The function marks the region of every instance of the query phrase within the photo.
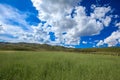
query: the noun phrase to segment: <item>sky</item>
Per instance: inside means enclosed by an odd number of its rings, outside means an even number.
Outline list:
[[[7,42],[16,43],[20,42],[35,43],[42,44],[57,45],[66,47],[79,48],[83,48],[104,47],[109,47],[120,46],[120,7],[119,3],[120,3],[118,0],[0,0],[0,42]]]

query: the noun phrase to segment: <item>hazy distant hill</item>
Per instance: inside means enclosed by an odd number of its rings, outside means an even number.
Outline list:
[[[77,53],[81,52],[88,53],[97,54],[95,53],[99,54],[97,53],[104,54],[111,54],[115,53],[116,55],[116,53],[119,54],[120,54],[120,47],[116,47],[106,48],[94,48],[82,49],[68,48],[60,46],[51,46],[46,44],[42,44],[28,43],[5,43],[1,42],[0,45],[0,50],[9,50],[24,51],[60,51],[75,52],[79,52]]]
[[[56,46],[51,46],[46,44],[42,44],[28,43],[2,43],[4,42],[0,43],[0,50],[18,50],[23,51],[21,50],[26,51],[26,50],[29,51],[34,51],[47,50],[64,50],[65,48],[66,47]]]

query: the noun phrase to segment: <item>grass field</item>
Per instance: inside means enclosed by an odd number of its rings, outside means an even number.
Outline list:
[[[66,52],[43,52],[25,51],[0,51],[0,80],[120,80],[120,56],[105,55],[83,54],[74,53]]]

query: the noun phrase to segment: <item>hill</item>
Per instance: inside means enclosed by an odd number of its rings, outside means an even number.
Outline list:
[[[114,55],[115,54],[120,55],[120,47],[116,47],[104,48],[94,48],[80,49],[82,48],[78,49],[72,48],[68,48],[60,46],[51,46],[46,44],[42,44],[28,43],[5,43],[1,42],[0,45],[0,50],[6,50],[4,51],[8,50],[23,51],[60,51],[71,52],[75,52],[80,53],[80,52],[84,53],[88,54],[86,53],[93,54],[110,54]]]
[[[65,48],[66,47],[58,46],[51,46],[46,44],[42,44],[30,43],[2,43],[4,42],[0,43],[0,50],[11,50],[24,51],[35,51],[48,50],[46,51],[55,50],[55,51],[58,50],[64,50]]]

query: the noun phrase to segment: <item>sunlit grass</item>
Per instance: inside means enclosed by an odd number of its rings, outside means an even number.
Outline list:
[[[102,55],[84,54],[73,53],[65,52],[43,52],[25,51],[1,51],[0,54],[0,80],[120,80],[120,56]]]

